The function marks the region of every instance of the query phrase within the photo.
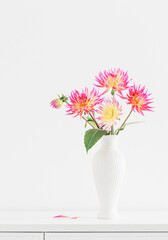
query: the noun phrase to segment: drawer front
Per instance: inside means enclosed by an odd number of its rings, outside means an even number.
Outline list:
[[[168,233],[46,233],[45,238],[45,240],[168,240]]]
[[[41,233],[0,233],[0,240],[43,240],[43,234]]]

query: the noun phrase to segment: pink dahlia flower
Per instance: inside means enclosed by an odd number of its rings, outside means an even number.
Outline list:
[[[76,91],[78,90],[72,91],[72,92],[69,98],[70,102],[70,103],[67,104],[68,109],[67,112],[69,115],[75,114],[75,117],[79,115],[82,116],[82,115],[85,111],[86,114],[95,112],[96,111],[95,108],[96,105],[101,103],[103,100],[100,96],[99,92],[98,92],[94,87],[90,93],[88,89],[89,88],[85,88],[82,92]]]
[[[124,70],[118,69],[116,69],[108,71],[100,72],[98,77],[96,77],[96,81],[98,82],[98,85],[94,85],[101,88],[106,88],[105,92],[103,94],[107,92],[111,89],[112,89],[116,90],[120,95],[122,90],[128,89],[128,82],[129,84],[128,76],[127,72],[122,71]]]
[[[105,129],[110,131],[113,124],[116,124],[116,121],[120,118],[121,112],[121,106],[119,106],[119,102],[114,99],[115,100],[112,100],[108,98],[109,99],[105,99],[104,101],[99,108],[99,109],[98,113],[100,114],[98,118],[98,119],[100,122],[100,126],[104,126],[104,130]]]
[[[148,90],[145,90],[145,86],[141,87],[141,85],[137,86],[135,84],[129,88],[129,91],[126,97],[121,96],[123,97],[122,98],[127,100],[127,104],[131,104],[132,106],[132,110],[142,114],[144,116],[143,111],[153,111],[153,107],[150,106],[151,103],[153,103],[152,99],[148,97],[150,97],[151,93],[148,93]]]

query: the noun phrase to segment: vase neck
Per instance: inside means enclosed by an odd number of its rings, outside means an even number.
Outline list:
[[[102,137],[101,142],[101,147],[104,148],[118,149],[118,142],[119,136],[117,135],[106,135]]]

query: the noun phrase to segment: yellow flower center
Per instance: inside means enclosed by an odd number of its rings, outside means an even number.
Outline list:
[[[78,97],[78,101],[75,102],[75,107],[76,109],[80,109],[83,110],[83,109],[88,111],[92,110],[93,106],[93,101],[89,100],[91,99],[89,98],[84,94],[80,94],[82,95]]]
[[[116,74],[112,76],[110,74],[108,77],[108,85],[111,87],[109,88],[117,89],[119,86],[121,82],[121,75],[117,74],[119,75]]]
[[[141,107],[145,102],[145,100],[143,96],[141,95],[142,96],[138,95],[136,95],[133,97],[133,101],[134,105],[139,106],[137,107]]]

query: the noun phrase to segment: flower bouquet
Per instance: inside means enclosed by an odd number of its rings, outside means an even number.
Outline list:
[[[100,74],[95,78],[96,83],[95,83],[93,88],[90,92],[87,87],[80,92],[77,90],[72,91],[68,97],[64,95],[60,96],[58,94],[58,98],[52,100],[50,104],[53,108],[58,109],[62,107],[64,102],[66,105],[66,111],[68,115],[72,115],[75,117],[79,116],[83,120],[85,121],[85,128],[88,124],[91,128],[85,132],[84,143],[87,151],[94,146],[97,141],[105,135],[118,135],[128,124],[139,123],[135,122],[128,123],[127,121],[130,116],[132,112],[137,112],[144,115],[144,111],[152,111],[154,107],[150,106],[153,100],[150,97],[151,93],[146,90],[145,86],[131,84],[132,79],[129,80],[128,73],[120,69],[111,70],[98,73]],[[124,100],[130,107],[130,111],[128,115],[118,127],[118,125],[121,120],[122,114],[122,108],[117,98]],[[105,90],[101,93],[95,88],[101,88]],[[110,94],[107,96],[105,95]]]

